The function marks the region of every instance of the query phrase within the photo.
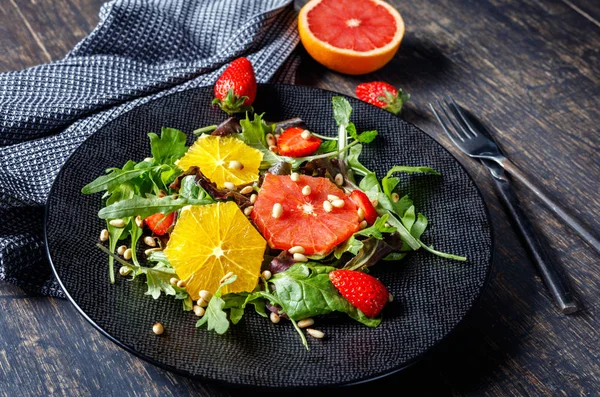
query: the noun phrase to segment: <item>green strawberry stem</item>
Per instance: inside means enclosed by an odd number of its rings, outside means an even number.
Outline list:
[[[244,106],[245,101],[249,99],[247,96],[240,96],[234,93],[233,89],[229,89],[226,96],[223,100],[216,98],[212,101],[212,105],[218,105],[224,111],[230,115],[237,113],[252,112],[254,111],[252,106]]]
[[[394,114],[395,115],[399,115],[401,111],[403,106],[410,98],[410,94],[406,93],[401,89],[398,89],[396,95],[389,91],[385,90],[385,96],[381,96],[377,98],[379,100],[387,104],[382,108]]]

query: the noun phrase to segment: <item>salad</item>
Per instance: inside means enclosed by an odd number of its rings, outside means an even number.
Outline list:
[[[377,327],[383,319],[382,310],[392,298],[384,284],[368,273],[371,267],[383,261],[400,261],[411,252],[421,249],[442,257],[462,261],[467,258],[438,251],[420,239],[428,224],[427,218],[416,210],[412,200],[396,191],[402,173],[420,173],[432,178],[439,174],[429,167],[393,166],[381,180],[358,160],[363,147],[377,138],[377,130],[358,132],[351,119],[352,107],[344,97],[332,97],[333,113],[337,127],[334,137],[315,130],[299,118],[281,121],[269,121],[265,114],[254,113],[251,106],[256,94],[256,81],[248,59],[240,58],[229,66],[215,85],[215,103],[232,116],[221,123],[196,129],[194,145],[186,147],[187,135],[176,129],[164,127],[160,134],[149,133],[149,157],[137,162],[130,160],[120,168],[112,168],[81,189],[84,194],[103,193],[103,207],[97,215],[107,223],[97,246],[107,253],[109,281],[115,283],[115,261],[120,264],[119,275],[131,279],[144,275],[148,294],[156,299],[167,295],[182,301],[183,310],[192,311],[200,318],[195,325],[222,334],[241,320],[249,308],[274,323],[289,320],[308,349],[306,334],[316,338],[324,338],[324,333],[314,327],[315,320],[334,312],[340,312],[369,327]],[[153,328],[158,335],[164,331],[163,325],[157,323]]]

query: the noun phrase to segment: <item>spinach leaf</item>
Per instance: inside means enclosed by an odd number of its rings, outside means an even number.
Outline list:
[[[187,152],[186,141],[186,134],[176,129],[163,127],[161,130],[161,137],[154,133],[149,133],[151,150],[154,164],[174,165],[175,161],[182,157]]]

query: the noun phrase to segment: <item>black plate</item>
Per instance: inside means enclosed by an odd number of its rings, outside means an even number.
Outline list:
[[[155,300],[145,294],[143,278],[130,282],[118,276],[115,286],[109,283],[107,275],[107,257],[94,245],[104,224],[96,215],[101,206],[101,195],[83,196],[80,189],[110,167],[123,165],[129,159],[140,161],[149,155],[148,131],[159,132],[162,126],[178,128],[189,134],[188,144],[193,141],[191,130],[223,121],[225,114],[211,106],[212,88],[205,87],[171,95],[140,106],[112,121],[87,139],[68,160],[56,179],[50,194],[46,210],[46,237],[48,253],[55,273],[68,297],[89,322],[121,347],[161,367],[193,377],[216,380],[231,384],[273,387],[306,387],[349,384],[374,379],[402,369],[414,362],[451,332],[465,316],[481,293],[491,265],[492,249],[491,228],[486,206],[472,179],[450,153],[421,130],[387,112],[352,98],[348,98],[354,109],[352,117],[359,131],[377,129],[381,135],[363,151],[364,164],[382,177],[392,165],[428,165],[441,172],[441,177],[418,175],[403,176],[399,189],[413,198],[418,209],[428,217],[430,226],[422,239],[443,251],[466,255],[469,259],[464,263],[439,258],[426,252],[416,252],[398,263],[383,262],[371,270],[389,289],[396,299],[385,308],[383,324],[373,330],[347,318],[319,319],[315,327],[325,332],[327,338],[320,340],[308,338],[310,350],[306,351],[289,321],[276,324],[249,312],[240,323],[221,336],[194,327],[197,317],[181,310],[181,302],[168,297]],[[255,106],[257,112],[266,112],[267,120],[279,120],[299,116],[315,131],[336,133],[330,102],[335,93],[311,88],[280,85],[260,85]],[[164,324],[166,333],[157,338],[150,329],[157,320]]]

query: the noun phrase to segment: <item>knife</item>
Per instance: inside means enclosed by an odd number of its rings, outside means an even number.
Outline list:
[[[510,181],[502,167],[494,161],[481,159],[482,164],[488,168],[500,197],[520,235],[525,242],[525,246],[540,275],[561,313],[566,314],[574,313],[579,310],[579,306],[571,290],[567,276],[561,267],[551,259],[547,252],[538,239],[531,223],[520,206],[519,201],[515,194]]]

